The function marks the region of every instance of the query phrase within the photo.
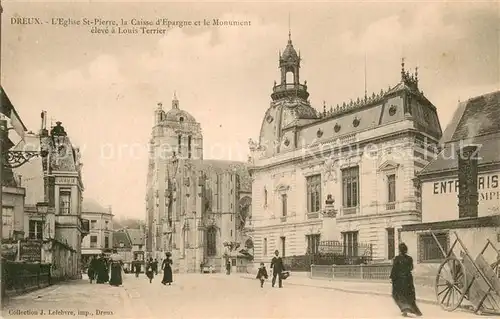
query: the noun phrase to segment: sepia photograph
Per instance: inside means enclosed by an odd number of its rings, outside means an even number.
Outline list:
[[[0,189],[1,318],[400,318],[492,318],[500,315],[500,1],[202,1],[38,1],[0,0]]]

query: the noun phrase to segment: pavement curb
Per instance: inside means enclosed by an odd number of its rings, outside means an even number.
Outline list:
[[[372,295],[388,297],[392,297],[392,293],[385,293],[370,291],[365,291],[353,289],[349,289],[336,287],[332,287],[322,286],[311,284],[307,284],[288,282],[287,284],[291,285],[317,288],[333,290],[341,292],[357,294],[368,295]],[[418,298],[419,297],[416,298],[417,302],[426,304],[439,305],[438,301],[433,300]],[[240,277],[244,279],[254,280],[256,279],[248,277],[242,276]]]

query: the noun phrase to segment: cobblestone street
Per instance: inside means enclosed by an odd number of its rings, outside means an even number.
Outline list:
[[[270,282],[266,282],[264,288],[260,288],[257,280],[248,280],[235,275],[227,276],[218,274],[208,275],[194,274],[174,276],[175,283],[171,286],[162,286],[160,275],[150,284],[143,274],[138,279],[131,275],[126,276],[123,287],[91,284],[83,280],[49,288],[10,300],[7,304],[3,314],[4,318],[39,317],[41,310],[45,311],[43,317],[82,317],[151,318],[401,318],[397,308],[389,297],[346,293],[322,288],[294,285],[292,277],[285,281],[283,289],[271,288]],[[443,311],[439,306],[427,304],[419,304],[425,318],[470,318],[475,316],[469,312],[457,310],[451,313]],[[33,311],[31,315],[22,311]]]

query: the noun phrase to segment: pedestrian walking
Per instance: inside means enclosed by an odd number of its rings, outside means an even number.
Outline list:
[[[153,259],[151,256],[149,260],[146,264],[146,274],[151,284],[154,277],[153,264]]]
[[[141,270],[141,263],[137,258],[137,256],[133,262],[133,268],[135,275],[136,278],[138,278]]]
[[[152,264],[152,267],[155,274],[156,276],[158,273],[158,262],[157,258],[155,258]]]
[[[91,261],[90,259],[89,265],[87,270],[87,274],[89,278],[90,283],[92,284],[96,277],[96,271],[98,268],[98,261],[96,258],[96,256],[92,256]]]
[[[171,253],[167,251],[166,256],[166,257],[163,261],[161,268],[163,271],[163,275],[162,284],[165,285],[168,283],[170,286],[173,281],[172,269],[171,265],[173,264],[171,257]]]
[[[392,282],[392,295],[394,300],[400,309],[403,316],[407,317],[409,312],[418,316],[423,316],[416,303],[416,297],[414,283],[412,275],[413,265],[412,257],[407,255],[408,249],[405,243],[401,243],[399,246],[399,255],[394,258],[390,278]]]
[[[122,280],[122,276],[123,262],[121,257],[117,252],[117,250],[113,250],[113,253],[110,258],[110,263],[111,273],[110,277],[109,284],[113,286],[118,286],[122,285],[123,281]]]
[[[278,277],[278,280],[279,288],[282,288],[282,280],[283,282],[282,272],[285,271],[285,267],[284,267],[282,258],[279,255],[279,251],[275,249],[275,258],[274,256],[271,262],[271,267],[273,271],[272,286],[273,287],[274,287],[276,282],[276,278]]]
[[[258,271],[257,276],[256,278],[260,280],[260,283],[262,289],[265,279],[268,279],[268,275],[267,271],[263,262],[261,262],[260,265],[260,267]]]
[[[104,256],[104,254],[101,254],[99,258],[97,259],[96,266],[97,269],[95,271],[96,279],[96,283],[98,284],[102,284],[108,281],[109,279],[108,271],[107,262]]]
[[[227,259],[226,264],[226,274],[229,275],[230,275],[231,271],[231,263],[230,259]]]

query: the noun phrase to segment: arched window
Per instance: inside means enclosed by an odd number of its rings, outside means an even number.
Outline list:
[[[207,230],[207,256],[211,257],[216,255],[217,252],[216,245],[217,229],[214,227],[212,227]]]

